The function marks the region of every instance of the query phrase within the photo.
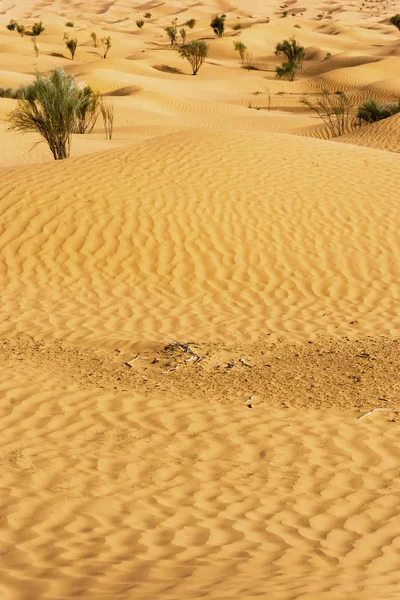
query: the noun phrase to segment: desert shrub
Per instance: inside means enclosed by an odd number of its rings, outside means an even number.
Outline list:
[[[216,35],[221,38],[224,32],[225,26],[225,17],[227,16],[223,15],[219,16],[217,14],[212,20],[210,24],[211,27]]]
[[[144,17],[148,19],[152,18],[151,17],[151,13],[148,12],[144,14]]]
[[[70,21],[66,22],[65,26],[66,24],[66,28],[67,27],[73,28],[74,27],[74,23],[75,22]]]
[[[332,57],[332,54],[329,52],[327,52],[325,56],[324,60],[326,60]]]
[[[74,60],[75,52],[76,54],[76,49],[78,45],[78,41],[77,38],[73,38],[71,39],[67,37],[65,40],[65,44],[71,55],[71,59]]]
[[[16,29],[20,36],[23,37],[25,33],[25,26],[22,24],[17,24]]]
[[[45,31],[45,27],[43,25],[41,21],[40,22],[34,23],[34,25],[32,27],[32,35],[37,37],[38,36]]]
[[[350,116],[351,104],[349,99],[345,93],[340,91],[332,93],[325,89],[320,96],[311,99],[305,96],[299,101],[305,106],[316,113],[329,128],[333,137],[337,137],[345,133],[347,124]]]
[[[207,56],[208,52],[208,48],[207,44],[203,41],[194,41],[182,46],[179,51],[181,57],[186,59],[190,64],[192,68],[193,74],[195,76],[202,65]]]
[[[110,36],[105,36],[107,37],[102,38],[102,42],[104,49],[104,51],[103,58],[106,59],[109,51],[112,46],[112,41]]]
[[[287,11],[283,11],[282,16],[283,18],[287,17],[288,13]]]
[[[196,20],[192,18],[193,19],[189,19],[186,23],[187,26],[191,29],[195,28]]]
[[[0,98],[14,98],[14,92],[12,88],[4,88],[0,86]]]
[[[85,86],[84,88],[79,90],[80,105],[76,112],[76,117],[73,130],[73,133],[82,134],[88,134],[92,132],[95,126],[99,116],[100,106],[99,96],[94,92],[90,86]]]
[[[165,30],[170,40],[171,45],[176,45],[177,41],[177,33],[178,35],[177,26],[177,19],[174,19],[171,24],[171,25],[166,27]]]
[[[181,28],[179,32],[182,40],[182,44],[184,45],[185,44],[187,32],[186,31],[184,28]]]
[[[98,45],[98,40],[96,32],[91,32],[90,36],[93,42],[94,47],[97,47]]]
[[[253,64],[253,53],[248,50],[246,50],[244,56],[242,68],[244,68],[248,70],[248,71],[253,70],[259,70]]]
[[[243,42],[239,41],[235,41],[233,44],[234,46],[234,50],[239,53],[240,58],[243,64],[247,48],[247,47]]]
[[[24,96],[19,100],[17,108],[11,112],[8,118],[10,129],[22,132],[37,132],[48,145],[55,160],[66,159],[70,153],[71,136],[73,132],[77,112],[81,105],[80,89],[76,84],[74,77],[65,73],[62,69],[54,69],[47,78],[38,73],[35,80],[31,85],[26,87]]]
[[[293,82],[297,70],[302,68],[305,54],[305,48],[299,45],[293,36],[289,39],[277,44],[275,50],[275,55],[283,55],[286,57],[286,61],[281,66],[276,68],[276,75],[280,78],[286,78]]]
[[[296,24],[295,23],[294,28],[299,28],[300,30],[301,26],[297,24]]]
[[[113,135],[114,115],[114,107],[112,103],[106,99],[107,98],[102,97],[99,104],[103,122],[106,138],[111,140]]]
[[[144,20],[142,19],[136,21],[136,24],[139,29],[143,28],[144,24]]]
[[[375,100],[369,100],[360,105],[358,109],[357,117],[360,123],[365,124],[370,124],[390,117],[396,114],[400,113],[400,97],[397,103],[393,103],[382,105],[377,104]]]
[[[239,30],[240,30],[242,29],[242,25],[241,24],[237,24],[235,25],[234,25],[232,29],[236,31]]]
[[[394,25],[400,30],[400,14],[395,14],[397,15],[392,16],[390,20],[390,23]]]
[[[16,20],[11,19],[7,25],[6,24],[6,28],[10,31],[15,31],[17,27],[18,24]]]

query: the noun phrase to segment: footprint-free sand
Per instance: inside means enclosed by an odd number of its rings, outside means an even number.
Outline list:
[[[183,2],[48,2],[3,0],[0,6],[0,86],[14,89],[33,80],[35,72],[61,67],[108,98],[116,110],[113,140],[106,140],[100,120],[91,135],[73,135],[71,159],[56,162],[36,134],[21,135],[8,130],[7,117],[18,101],[0,97],[0,596],[6,600],[141,600],[156,599],[389,600],[400,597],[400,405],[399,218],[400,120],[398,116],[359,129],[350,125],[346,134],[333,140],[328,127],[300,104],[301,97],[326,89],[346,92],[354,105],[374,97],[379,103],[395,102],[400,95],[400,33],[388,20],[400,10],[400,3],[279,2],[268,0]],[[195,78],[163,31],[175,16],[181,28],[190,17],[197,21],[187,40],[204,39],[209,46],[209,57]],[[306,49],[306,59],[294,82],[275,79],[275,44],[293,35]],[[36,59],[31,38],[5,29],[11,17],[29,27],[39,19],[45,25]],[[249,48],[253,70],[243,69],[232,42],[240,40]],[[105,61],[89,36],[111,35],[113,45]],[[216,39],[209,26],[212,15],[226,13],[225,35]],[[75,60],[71,61],[62,42],[64,32],[79,39]],[[142,30],[135,23],[148,12]]]

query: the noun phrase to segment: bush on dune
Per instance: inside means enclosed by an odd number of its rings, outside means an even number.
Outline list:
[[[384,105],[377,104],[375,100],[369,100],[365,102],[359,107],[358,111],[357,116],[361,124],[370,124],[390,117],[396,114],[400,113],[400,97],[397,103],[392,103]]]
[[[203,41],[194,41],[182,46],[179,51],[181,57],[186,59],[190,64],[192,68],[193,74],[195,76],[202,65],[207,56],[208,52],[208,48],[207,44]]]

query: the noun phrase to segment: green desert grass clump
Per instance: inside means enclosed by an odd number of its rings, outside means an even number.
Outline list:
[[[371,99],[365,102],[359,106],[358,110],[357,117],[361,124],[370,124],[390,117],[396,114],[400,113],[400,97],[396,103],[391,103],[384,105],[377,104],[375,100]]]
[[[39,35],[45,31],[45,27],[44,27],[42,22],[40,21],[41,22],[36,22],[32,27],[32,35],[35,37],[39,36]]]
[[[179,51],[180,56],[185,59],[189,62],[192,68],[193,75],[196,75],[203,63],[207,56],[208,52],[208,48],[207,44],[203,41],[193,41],[189,43],[182,46]]]
[[[167,26],[165,30],[170,40],[171,45],[176,45],[177,41],[178,30],[177,29],[177,19],[175,18],[171,23],[171,25]]]
[[[92,133],[98,119],[100,112],[100,96],[94,92],[90,86],[86,86],[79,90],[80,104],[76,111],[76,116],[73,129],[73,133],[80,134],[88,134]]]
[[[31,85],[26,87],[24,97],[19,100],[17,108],[11,112],[8,118],[10,129],[21,132],[35,132],[47,143],[56,161],[69,157],[70,153],[71,138],[75,125],[77,112],[80,108],[82,103],[79,86],[77,85],[73,76],[65,73],[62,69],[54,69],[47,78],[38,72],[35,80]]]
[[[275,50],[275,55],[283,55],[286,57],[286,61],[281,66],[276,68],[276,75],[280,78],[286,78],[290,81],[294,80],[297,70],[302,68],[305,55],[305,48],[297,43],[297,42],[294,36],[289,39],[277,44]]]
[[[222,37],[225,29],[225,21],[226,15],[222,15],[220,16],[216,15],[211,21],[210,26],[213,30],[214,34],[218,36],[220,38]]]
[[[390,20],[390,23],[394,25],[400,30],[400,14],[395,14],[397,15],[392,16]]]
[[[350,118],[351,103],[347,95],[341,91],[337,91],[332,93],[324,89],[320,95],[312,98],[305,96],[299,101],[306,107],[316,113],[329,128],[333,137],[337,137],[343,135],[346,131],[347,126]]]
[[[148,19],[152,18],[151,17],[151,13],[148,12],[144,14],[144,17]]]
[[[98,47],[98,40],[96,32],[91,32],[90,35],[90,37],[92,40],[94,47]]]
[[[12,18],[6,26],[6,28],[10,31],[15,31],[17,27],[18,24],[16,20],[13,19]]]
[[[70,38],[66,37],[65,42],[65,44],[71,55],[71,59],[74,60],[74,58],[78,44],[78,42],[77,38]]]
[[[144,20],[142,19],[140,19],[136,21],[136,24],[139,29],[143,28],[144,24]]]
[[[74,26],[74,22],[70,21],[66,22],[65,26],[71,28],[75,27]]]
[[[179,31],[181,37],[182,43],[182,45],[186,45],[185,44],[187,33],[185,29],[186,28],[181,28]]]
[[[243,42],[239,41],[235,41],[233,44],[234,45],[234,49],[239,55],[242,63],[243,65],[244,60],[246,55],[247,47]]]
[[[105,36],[107,37],[102,38],[103,48],[104,46],[104,51],[103,58],[106,59],[109,51],[112,46],[112,41],[110,36]]]
[[[190,28],[188,29],[192,29],[194,28],[196,24],[196,20],[192,18],[193,19],[189,19],[186,23],[186,25]]]
[[[102,116],[105,133],[107,139],[111,140],[113,135],[114,119],[114,108],[113,104],[104,97],[102,97],[99,104],[100,108],[100,112]]]
[[[17,24],[17,25],[16,29],[20,36],[23,37],[25,33],[25,26],[22,24]]]

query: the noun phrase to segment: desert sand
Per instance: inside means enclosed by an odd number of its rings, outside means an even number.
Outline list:
[[[388,600],[400,597],[400,420],[399,115],[358,129],[350,124],[345,135],[333,139],[328,127],[300,104],[301,97],[326,89],[347,92],[355,106],[367,99],[394,103],[400,95],[400,33],[388,20],[400,10],[400,2],[277,2],[273,0],[220,0],[155,2],[2,0],[0,7],[0,86],[15,88],[31,81],[36,73],[60,67],[108,98],[116,109],[113,140],[106,140],[100,120],[90,135],[73,135],[71,159],[56,162],[38,135],[9,132],[7,118],[18,101],[0,97],[0,225],[1,271],[0,350],[0,596],[6,600],[137,600],[178,598],[304,600]],[[209,45],[209,57],[195,78],[163,30],[176,17],[180,27],[191,17],[197,21],[187,40],[204,39]],[[307,49],[304,66],[293,82],[276,79],[275,44],[293,35]],[[29,26],[43,20],[37,59],[30,38],[5,29],[11,18]],[[232,41],[242,40],[251,51],[253,70],[242,69]],[[218,40],[209,26],[212,16],[226,12],[226,33]],[[89,37],[111,35],[113,44],[106,61]],[[70,59],[62,42],[65,32],[80,40],[74,62]],[[149,11],[142,30],[135,22]]]

